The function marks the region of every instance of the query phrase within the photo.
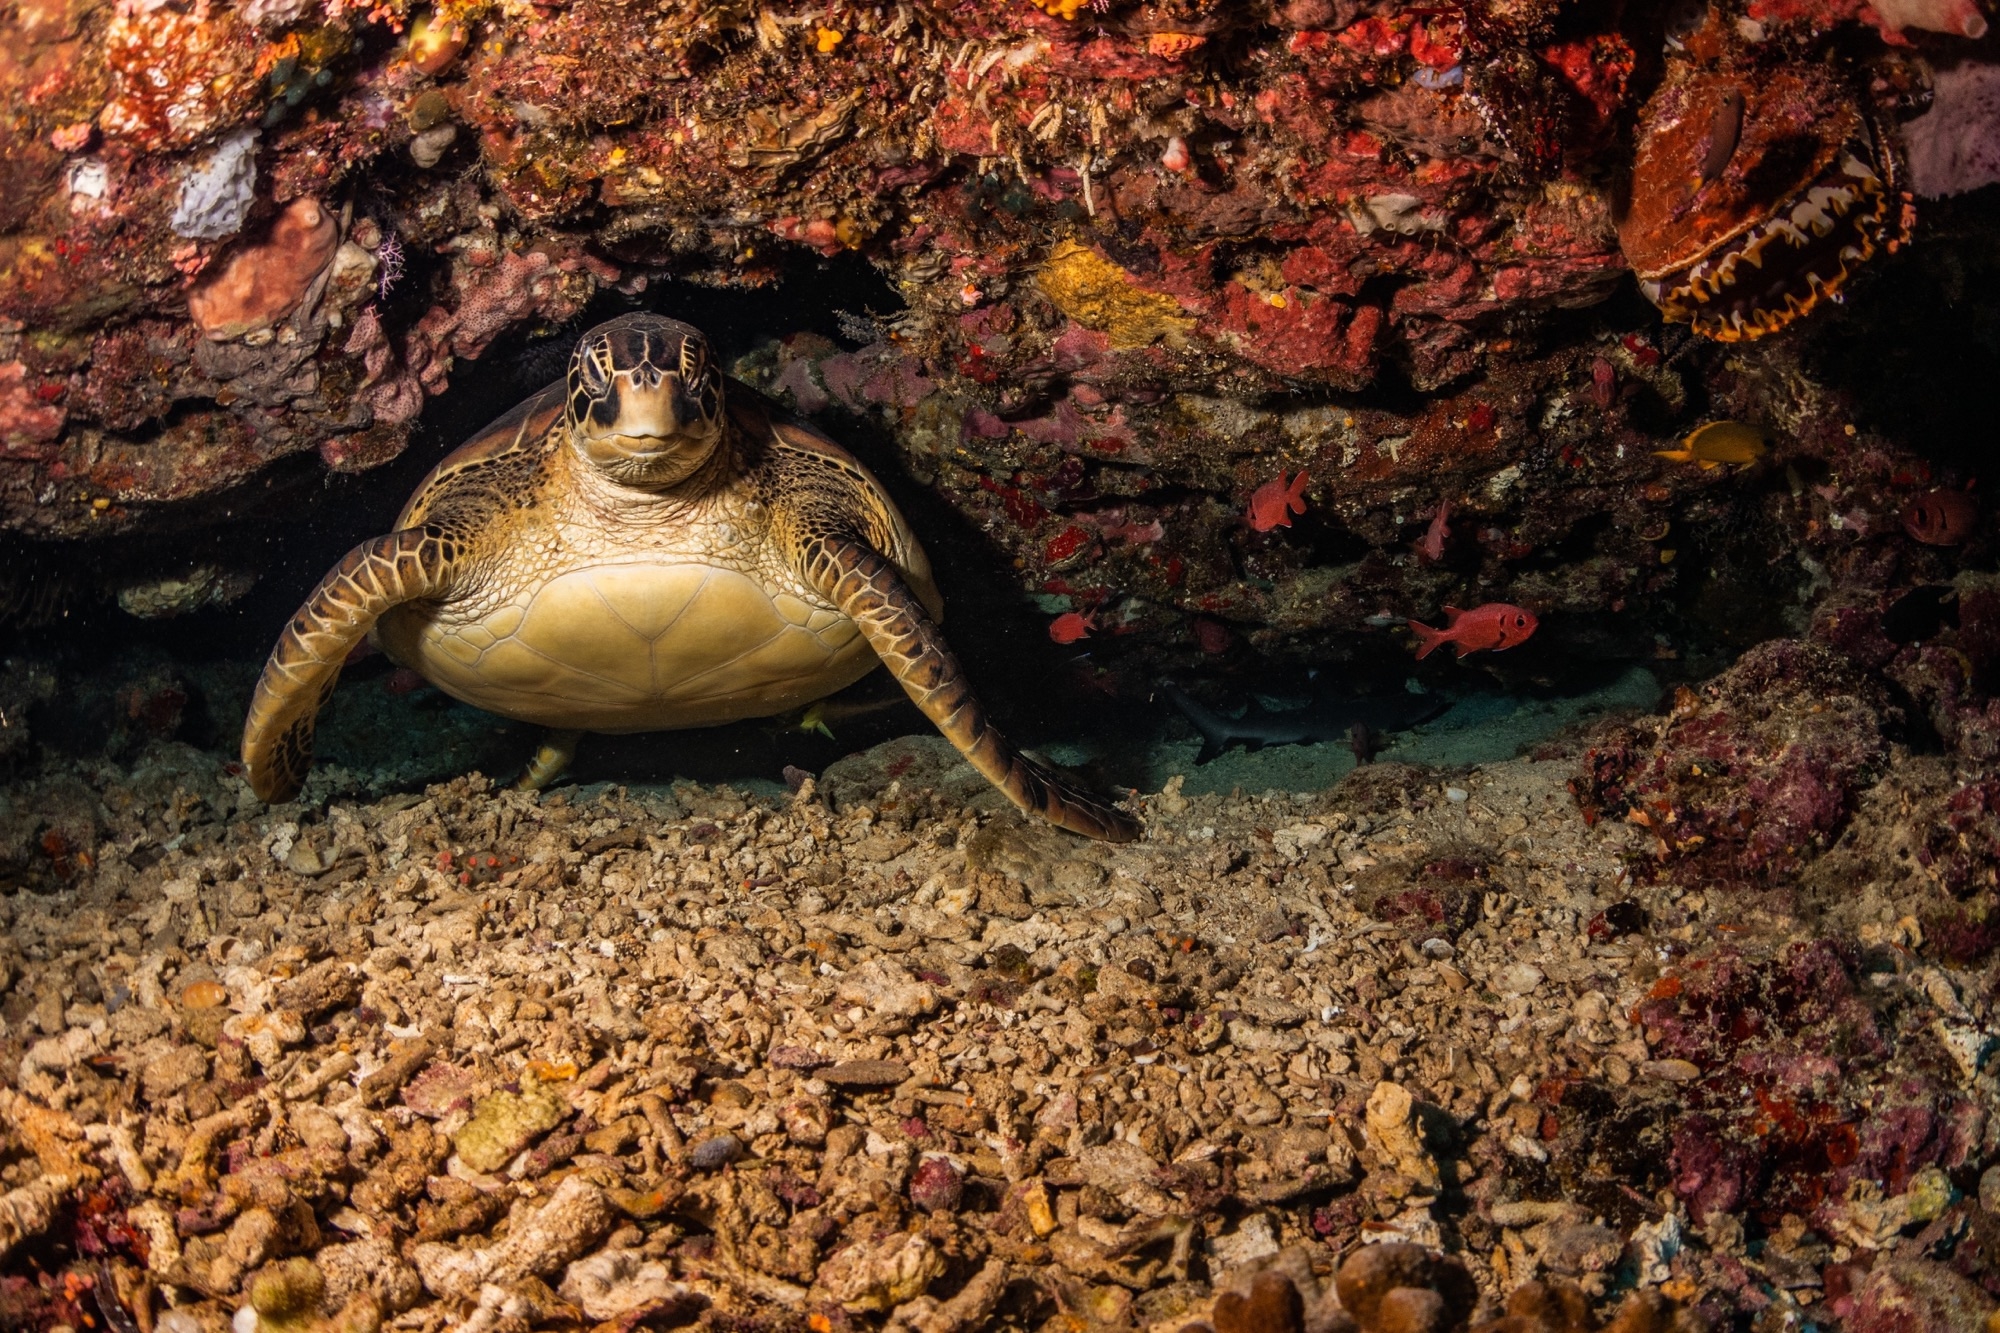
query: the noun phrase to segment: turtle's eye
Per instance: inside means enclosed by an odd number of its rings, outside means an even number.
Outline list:
[[[589,347],[579,356],[579,372],[582,385],[586,391],[594,395],[603,393],[608,385],[608,377],[600,357],[599,349]]]
[[[683,338],[680,345],[679,364],[680,375],[684,384],[693,385],[706,373],[706,350],[698,340],[693,338]]]

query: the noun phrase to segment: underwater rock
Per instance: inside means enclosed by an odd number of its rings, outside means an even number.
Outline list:
[[[118,590],[116,599],[121,609],[142,620],[171,618],[234,602],[246,594],[255,583],[257,575],[251,571],[224,568],[213,564],[202,564],[180,575],[127,584]]]
[[[1725,946],[1703,952],[1663,977],[1634,1011],[1654,1053],[1688,1061],[1696,1073],[1683,1087],[1669,1132],[1674,1187],[1698,1222],[1750,1205],[1796,1213],[1830,1234],[1854,1236],[1853,1204],[1883,1180],[1898,1188],[1927,1166],[1955,1169],[1972,1149],[1979,1116],[1960,1094],[1906,1068],[1876,1088],[1850,1072],[1875,1066],[1893,1053],[1894,1041],[1856,990],[1853,953],[1821,940],[1753,956]],[[1887,1228],[1890,1237],[1920,1211],[1907,1208]],[[1733,1090],[1744,1087],[1756,1090],[1748,1104]]]
[[[820,256],[856,256],[904,308],[841,318],[842,342],[780,326],[735,371],[803,412],[853,411],[885,431],[904,470],[953,508],[1049,619],[1096,615],[1077,675],[1113,694],[1175,663],[1222,671],[1274,649],[1319,661],[1382,657],[1383,626],[1473,593],[1529,606],[1547,619],[1534,647],[1483,670],[1518,678],[1574,653],[1596,660],[1678,650],[1663,601],[1706,578],[1717,524],[1739,535],[1767,477],[1696,478],[1650,457],[1690,429],[1689,404],[1754,416],[1755,380],[1613,304],[1577,317],[1625,280],[1615,187],[1646,125],[1654,39],[1609,13],[1535,4],[1495,27],[1443,12],[1362,13],[1350,4],[1256,4],[1171,22],[1149,6],[926,5],[815,20],[712,7],[633,33],[594,3],[484,14],[410,13],[407,40],[387,40],[365,7],[286,25],[298,6],[279,0],[230,16],[147,10],[100,31],[51,8],[0,80],[23,108],[23,154],[0,167],[10,238],[0,245],[0,332],[0,527],[97,538],[148,525],[241,523],[228,489],[310,452],[332,471],[361,472],[397,458],[437,394],[502,381],[490,351],[674,279],[748,291]],[[356,200],[333,255],[273,257],[260,305],[234,276],[264,244],[253,235],[189,240],[171,227],[200,163],[254,133],[260,200]],[[1860,5],[1749,7],[1775,40],[1750,43],[1745,68],[1810,97],[1828,127],[1870,120],[1901,67],[1859,62],[1849,41]],[[1859,458],[1901,448],[1868,430],[1849,442],[1853,403],[1817,389],[1774,436],[1770,463],[1851,478]],[[142,101],[133,51],[210,75],[199,91],[96,119],[101,87]],[[1814,561],[1866,531],[1799,491],[1775,526]],[[1262,533],[1234,522],[1263,482],[1304,471],[1313,479],[1311,511]],[[1636,254],[1673,240],[1677,166],[1626,239]],[[1794,121],[1797,98],[1740,123],[1747,156]],[[1404,557],[1427,512],[1455,520],[1435,561]],[[201,230],[219,233],[244,177],[219,172]],[[1748,161],[1717,179],[1766,208]]]
[[[395,456],[422,397],[504,331],[565,318],[594,293],[669,275],[749,287],[770,281],[784,252],[862,253],[913,298],[904,344],[925,346],[923,378],[1008,424],[1040,415],[1040,366],[1066,363],[1097,401],[1073,400],[1087,436],[1118,438],[1117,404],[1164,393],[1363,387],[1392,362],[1429,388],[1479,373],[1494,353],[1485,332],[1514,317],[1601,300],[1622,272],[1605,181],[1628,150],[1613,131],[1635,107],[1633,41],[1600,15],[1558,31],[1551,5],[1469,38],[1463,18],[1442,13],[1360,17],[1337,5],[1252,5],[1168,32],[1150,11],[988,3],[793,23],[722,8],[667,22],[636,47],[626,22],[594,4],[484,15],[479,60],[462,15],[416,13],[406,41],[370,41],[374,12],[345,7],[306,27],[290,0],[261,0],[241,14],[154,8],[93,29],[56,16],[26,25],[24,55],[0,70],[24,110],[18,213],[37,217],[32,243],[1,263],[16,278],[3,312],[26,327],[84,327],[139,303],[162,309],[184,274],[204,284],[193,318],[207,336],[233,337],[284,316],[310,281],[311,255],[274,256],[257,284],[239,280],[252,252],[217,253],[241,198],[252,135],[274,197],[296,210],[335,177],[370,183],[374,225],[426,260],[425,291],[377,309],[394,374],[367,341],[312,352],[330,401],[283,412],[304,450],[357,430],[355,392],[386,431],[359,453],[329,452],[358,466]],[[565,297],[519,295],[535,254],[564,276]],[[1850,13],[1789,18],[1791,40],[1820,41]],[[224,401],[218,413],[244,432],[258,409]],[[465,308],[471,292],[504,292],[483,312]],[[27,488],[8,501],[8,524],[22,524]],[[85,413],[69,426],[79,440],[103,422]],[[206,151],[195,177],[175,154]]]
[[[1794,872],[1829,846],[1854,809],[1859,795],[1879,774],[1888,751],[1882,728],[1894,715],[1879,687],[1857,672],[1848,659],[1816,644],[1777,639],[1753,649],[1721,676],[1696,691],[1682,687],[1668,716],[1621,728],[1587,751],[1584,772],[1572,787],[1588,818],[1620,818],[1651,833],[1661,873],[1702,879],[1720,874],[1757,883]]]
[[[1852,1333],[1941,1333],[1945,1330],[1992,1328],[1996,1305],[1994,1297],[1945,1265],[1923,1258],[1898,1258],[1874,1267],[1863,1283],[1846,1327]]]
[[[224,342],[274,325],[299,307],[332,258],[339,241],[338,222],[320,201],[307,197],[295,201],[277,216],[265,238],[234,253],[220,271],[201,280],[187,298],[190,317],[205,338]]]

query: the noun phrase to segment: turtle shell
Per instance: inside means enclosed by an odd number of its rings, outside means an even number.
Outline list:
[[[613,500],[589,492],[593,471],[561,443],[565,394],[555,385],[496,421],[440,463],[405,508],[398,527],[434,525],[463,536],[469,552],[458,584],[444,598],[398,604],[378,620],[374,636],[387,655],[461,701],[522,722],[600,732],[635,732],[705,726],[785,711],[851,685],[879,663],[857,624],[803,577],[770,510],[790,476],[838,474],[860,529],[879,533],[908,584],[935,614],[940,608],[926,556],[874,478],[836,444],[790,423],[777,430],[762,412],[732,403],[729,446],[743,466],[739,474],[696,500]]]
[[[492,464],[503,457],[522,453],[540,442],[562,418],[567,404],[567,387],[565,381],[556,381],[500,416],[458,446],[432,469],[413,491],[394,524],[397,531],[424,523],[432,502],[449,491],[443,483],[467,470]]]

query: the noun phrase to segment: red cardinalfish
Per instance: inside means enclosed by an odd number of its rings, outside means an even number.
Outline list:
[[[1050,625],[1048,631],[1050,637],[1055,643],[1067,645],[1089,636],[1091,630],[1097,628],[1096,615],[1094,611],[1087,614],[1069,612],[1057,617]]]
[[[1977,501],[1965,491],[1939,488],[1914,497],[1902,509],[1900,519],[1905,531],[1918,542],[1936,546],[1958,545],[1968,539],[1979,526],[1979,507]]]
[[[1512,604],[1488,603],[1466,612],[1448,605],[1443,608],[1448,620],[1441,630],[1411,620],[1409,627],[1419,638],[1421,644],[1415,656],[1421,659],[1446,642],[1456,644],[1458,658],[1479,650],[1501,651],[1516,646],[1532,636],[1539,623],[1534,613]]]
[[[1436,512],[1423,538],[1412,544],[1412,548],[1426,563],[1434,563],[1441,560],[1448,535],[1448,521],[1450,506],[1448,499],[1440,499]]]
[[[1309,473],[1300,471],[1289,483],[1282,468],[1277,477],[1259,487],[1251,496],[1246,519],[1254,531],[1265,532],[1279,526],[1290,526],[1292,513],[1303,514],[1307,508],[1303,493],[1309,481]]]

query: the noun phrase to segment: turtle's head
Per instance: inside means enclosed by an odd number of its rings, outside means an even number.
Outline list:
[[[693,474],[712,455],[723,435],[722,377],[703,334],[691,326],[656,315],[634,313],[597,326],[583,336],[571,361],[568,377],[568,421],[572,438],[584,457],[613,481],[653,490],[674,485]]]

